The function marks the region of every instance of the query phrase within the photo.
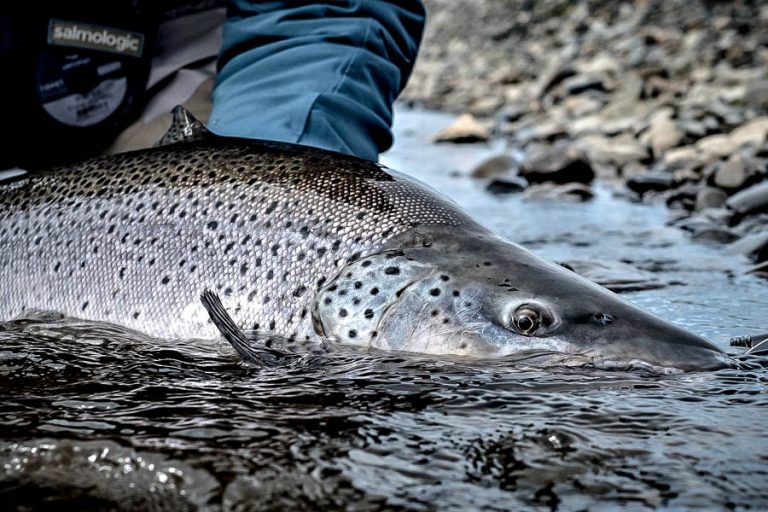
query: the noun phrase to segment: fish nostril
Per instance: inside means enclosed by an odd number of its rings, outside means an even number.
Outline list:
[[[612,315],[604,313],[595,313],[593,316],[593,321],[598,324],[603,325],[607,325],[611,323],[614,319]]]

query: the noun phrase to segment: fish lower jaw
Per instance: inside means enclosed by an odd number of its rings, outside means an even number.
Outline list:
[[[624,371],[638,371],[652,373],[658,375],[664,375],[684,373],[684,370],[674,367],[657,365],[640,360],[634,359],[626,360],[604,359],[594,359],[588,366],[603,370]]]

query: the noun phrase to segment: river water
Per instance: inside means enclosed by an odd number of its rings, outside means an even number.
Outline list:
[[[350,350],[316,351],[277,368],[259,369],[242,364],[225,342],[157,340],[108,326],[50,316],[0,323],[0,510],[567,510],[765,510],[768,506],[768,373],[764,359],[754,358],[746,369],[669,375],[527,367],[503,361],[477,362]],[[768,281],[747,273],[749,262],[718,247],[692,242],[679,230],[664,226],[669,214],[663,205],[631,203],[601,185],[594,200],[585,204],[525,202],[517,195],[491,196],[465,174],[472,164],[499,149],[489,146],[430,146],[429,136],[450,121],[446,115],[400,110],[396,121],[397,144],[382,160],[448,194],[488,226],[544,256],[563,262],[623,262],[663,287],[625,293],[630,300],[727,348],[729,336],[768,331]]]

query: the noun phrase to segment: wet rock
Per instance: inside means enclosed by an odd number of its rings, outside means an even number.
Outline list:
[[[604,102],[588,95],[579,95],[577,96],[569,96],[563,100],[562,104],[568,114],[573,117],[583,117],[595,113],[602,107]]]
[[[656,289],[665,287],[669,284],[660,280],[651,272],[642,270],[628,263],[616,261],[570,260],[560,265],[617,293]]]
[[[679,185],[685,183],[698,182],[702,177],[702,173],[698,171],[696,167],[683,167],[683,168],[675,170],[672,173],[674,184]]]
[[[651,117],[649,129],[646,131],[641,140],[651,148],[653,154],[658,157],[667,150],[678,146],[682,141],[685,134],[678,127],[676,123],[672,120],[673,112],[672,108],[663,108],[654,113]]]
[[[608,89],[603,79],[599,75],[585,74],[580,74],[568,78],[563,81],[563,86],[568,94],[575,95],[588,91],[593,90],[601,92],[606,92]]]
[[[568,63],[556,58],[552,58],[547,67],[543,70],[535,87],[534,92],[534,97],[542,97],[559,84],[565,79],[574,75],[575,71],[572,66]]]
[[[720,134],[706,136],[696,142],[696,147],[708,155],[716,157],[724,157],[729,155],[737,150],[739,146],[728,135]]]
[[[529,200],[558,200],[570,202],[583,202],[592,198],[594,194],[588,186],[581,183],[571,183],[560,185],[550,182],[532,185],[525,191],[524,199]]]
[[[464,114],[460,116],[450,125],[436,134],[433,139],[434,142],[470,143],[487,141],[490,137],[490,131],[473,116],[470,114]]]
[[[667,190],[673,186],[673,176],[668,173],[658,172],[648,172],[648,173],[633,175],[627,180],[626,184],[629,189],[641,196],[648,192],[659,192]]]
[[[733,195],[726,201],[726,205],[734,211],[740,214],[744,215],[768,212],[768,181],[767,181],[741,191]]]
[[[530,146],[521,166],[521,175],[532,183],[541,183],[545,182],[566,183],[574,182],[589,183],[594,179],[595,174],[589,161],[583,151],[571,142],[562,141],[552,145],[534,145]]]
[[[733,130],[729,135],[730,139],[739,146],[748,145],[759,146],[765,142],[768,137],[768,117],[759,117],[747,122],[741,126]]]
[[[703,216],[710,220],[717,225],[726,226],[732,226],[732,221],[734,217],[734,213],[730,210],[724,207],[708,207],[710,208],[705,208],[699,211],[698,214]],[[737,227],[733,229],[739,236],[743,236],[743,232],[739,231]]]
[[[499,195],[501,194],[516,193],[524,190],[528,187],[528,183],[525,179],[518,176],[511,176],[507,177],[502,177],[493,179],[487,184],[486,189],[490,193]]]
[[[692,146],[685,146],[666,151],[662,158],[663,164],[667,167],[689,167],[696,168],[704,165],[710,161],[710,157]]]
[[[717,167],[712,177],[712,183],[720,188],[731,191],[739,190],[753,182],[757,178],[757,174],[752,162],[747,160],[742,154],[735,153]]]
[[[502,97],[497,96],[486,96],[479,98],[472,102],[469,108],[471,114],[482,117],[485,116],[490,116],[494,114],[504,105],[504,101]]]
[[[470,173],[471,176],[475,178],[491,178],[515,173],[517,169],[517,162],[511,155],[502,154],[488,158],[475,167]]]
[[[591,162],[609,165],[623,166],[631,162],[642,161],[646,160],[649,155],[646,147],[638,142],[632,137],[627,136],[607,137],[600,135],[588,135],[582,137],[579,141],[584,148]]]
[[[518,142],[524,144],[533,141],[553,141],[568,134],[563,122],[559,119],[553,118],[533,120],[529,123],[519,125],[514,131],[514,139]]]
[[[737,222],[739,223],[734,226],[735,231],[743,236],[762,232],[768,230],[768,213],[755,214],[744,217],[738,214],[734,214],[730,209],[726,211],[730,211],[732,216],[729,223],[731,226]]]
[[[768,279],[768,260],[755,266],[746,271],[747,273],[756,275],[760,277]]]
[[[674,222],[673,225],[690,233],[692,239],[704,242],[711,242],[721,244],[730,243],[739,238],[739,236],[731,230],[707,217],[702,215],[694,215],[690,217],[680,219]]]
[[[752,108],[764,110],[768,107],[768,80],[759,80],[747,84],[746,88],[745,97],[746,103]]]
[[[768,261],[768,231],[753,234],[744,237],[730,244],[728,250],[732,253],[743,254],[747,256],[757,263]]]
[[[701,186],[695,183],[684,183],[667,196],[666,201],[667,206],[671,208],[679,208],[691,211],[695,208],[696,197],[701,187]]]
[[[725,192],[717,188],[711,187],[703,187],[697,192],[695,200],[695,210],[700,211],[709,208],[718,208],[724,205],[728,196]]]

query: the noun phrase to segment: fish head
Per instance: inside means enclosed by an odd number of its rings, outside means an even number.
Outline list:
[[[440,242],[421,247],[378,254],[356,262],[344,269],[337,279],[318,295],[317,322],[324,334],[344,343],[364,344],[382,349],[486,358],[511,356],[540,364],[581,365],[620,369],[641,367],[653,370],[676,369],[687,371],[715,369],[730,366],[729,358],[708,341],[639,308],[625,299],[561,266],[543,259],[511,242],[488,234],[452,241],[450,235]]]

